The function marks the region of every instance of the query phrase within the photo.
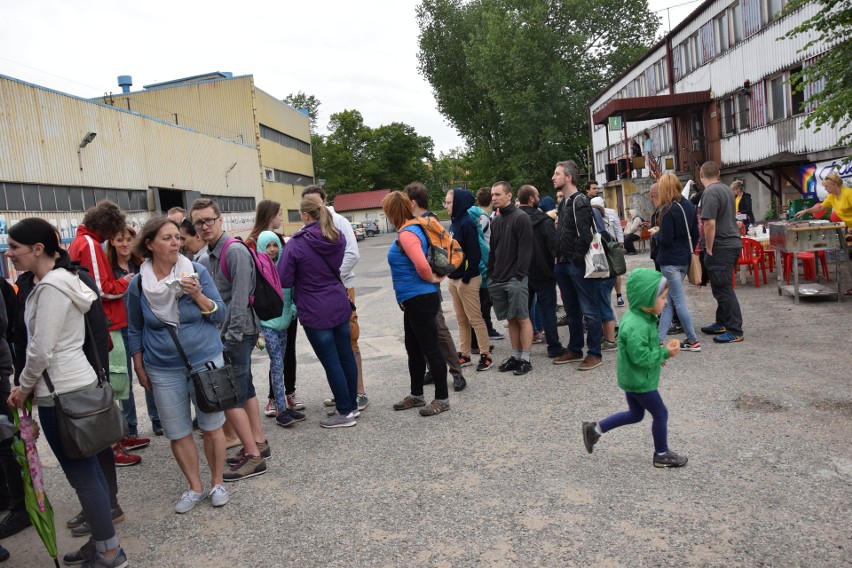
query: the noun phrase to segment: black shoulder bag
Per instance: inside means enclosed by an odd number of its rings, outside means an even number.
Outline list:
[[[46,384],[54,400],[57,411],[56,418],[62,449],[69,459],[81,459],[93,456],[126,437],[128,429],[127,423],[114,398],[113,390],[105,375],[96,346],[92,345],[97,365],[96,370],[98,381],[97,388],[80,390],[63,394],[57,394],[46,370],[42,373]],[[84,316],[87,343],[95,344],[90,326]]]
[[[230,363],[218,368],[212,361],[205,362],[205,368],[199,371],[194,370],[184,351],[173,326],[163,322],[173,341],[185,365],[187,372],[193,383],[198,408],[205,413],[219,412],[235,407],[241,399],[241,391],[235,379]],[[138,280],[140,296],[144,296],[141,285],[141,274]]]
[[[194,386],[198,408],[205,413],[210,413],[222,411],[235,407],[239,402],[241,398],[239,386],[236,382],[231,365],[227,364],[217,368],[213,362],[207,361],[203,370],[194,371],[184,351],[173,326],[166,324],[167,329],[170,334],[183,361]]]

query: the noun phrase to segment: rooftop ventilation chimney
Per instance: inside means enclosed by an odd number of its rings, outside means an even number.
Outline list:
[[[132,77],[128,75],[117,76],[118,84],[122,89],[122,93],[129,93],[132,85]]]

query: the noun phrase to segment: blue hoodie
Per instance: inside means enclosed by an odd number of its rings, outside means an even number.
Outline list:
[[[475,204],[475,196],[468,190],[454,189],[451,219],[450,234],[458,241],[462,248],[465,256],[465,261],[462,266],[450,274],[448,278],[456,280],[460,278],[465,285],[473,278],[480,275],[479,270],[481,255],[477,226],[468,214],[468,210]]]

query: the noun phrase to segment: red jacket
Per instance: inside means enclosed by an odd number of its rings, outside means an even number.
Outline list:
[[[112,331],[124,328],[128,326],[123,296],[129,285],[124,279],[116,279],[113,274],[113,270],[101,245],[104,240],[98,235],[84,226],[79,224],[77,233],[68,250],[71,260],[79,262],[81,266],[86,267],[101,293],[104,312],[109,321],[109,330]]]

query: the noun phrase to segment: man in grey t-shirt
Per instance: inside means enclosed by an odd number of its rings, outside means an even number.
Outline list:
[[[705,187],[699,206],[700,217],[703,227],[701,246],[705,253],[704,261],[709,277],[712,293],[717,302],[716,321],[712,324],[701,328],[703,333],[717,335],[712,339],[717,343],[729,343],[743,341],[742,316],[740,308],[732,283],[732,278],[742,246],[742,242],[736,222],[736,207],[733,193],[730,188],[720,181],[720,172],[718,163],[710,161],[701,165],[700,178]]]

